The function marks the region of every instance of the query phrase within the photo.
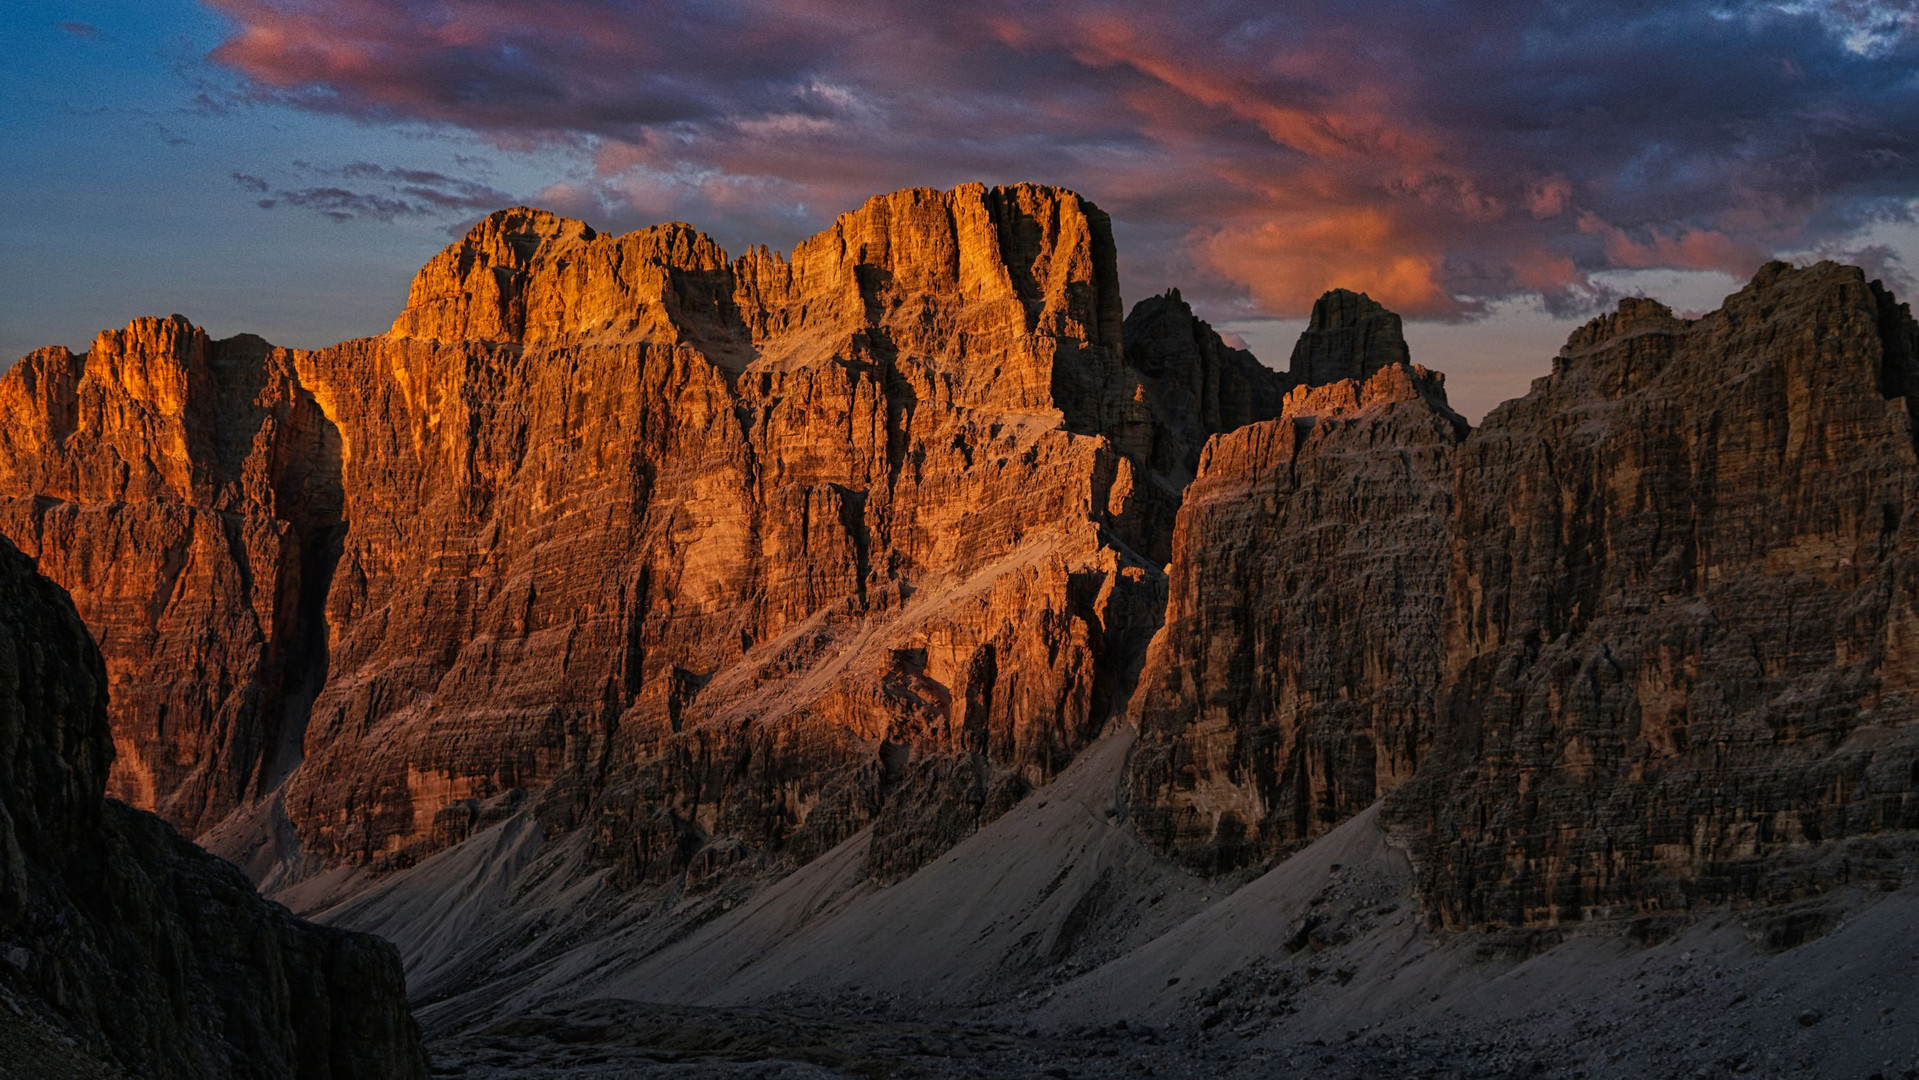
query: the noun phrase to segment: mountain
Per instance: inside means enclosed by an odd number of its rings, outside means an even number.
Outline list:
[[[1790,902],[1841,884],[1904,881],[1919,820],[1919,730],[1913,692],[1919,463],[1910,393],[1919,377],[1919,332],[1907,309],[1855,268],[1825,263],[1800,271],[1775,262],[1713,314],[1683,321],[1655,301],[1633,299],[1575,332],[1547,375],[1468,434],[1419,369],[1402,366],[1288,398],[1283,417],[1215,438],[1179,518],[1168,616],[1134,705],[1151,750],[1135,756],[1141,827],[1189,863],[1217,871],[1259,861],[1324,833],[1383,796],[1383,819],[1417,865],[1421,897],[1434,926],[1558,931],[1586,920],[1634,921],[1641,933],[1666,933],[1700,905]]]
[[[759,247],[735,258],[681,223],[615,236],[533,208],[494,213],[422,268],[390,333],[311,352],[207,335],[177,315],[104,334],[85,355],[42,349],[0,379],[0,530],[68,592],[103,654],[114,754],[107,790],[164,817],[296,909],[394,941],[437,1052],[469,1075],[636,1067],[645,1055],[750,1045],[765,1058],[873,1070],[926,1039],[990,1071],[1044,1071],[1049,1037],[1102,1058],[1119,1019],[1167,1038],[1124,1046],[1155,1069],[1198,1053],[1214,1070],[1370,1030],[1360,1073],[1452,1053],[1477,1068],[1507,1067],[1524,1032],[1567,1031],[1564,1070],[1629,1076],[1646,1058],[1594,1062],[1607,1009],[1674,1040],[1706,1013],[1639,1010],[1628,949],[1698,949],[1739,985],[1874,1023],[1882,986],[1910,985],[1871,944],[1911,918],[1919,780],[1909,629],[1918,333],[1907,309],[1854,267],[1769,265],[1721,310],[1692,321],[1638,298],[1576,332],[1547,375],[1473,429],[1446,402],[1443,376],[1413,363],[1397,315],[1347,289],[1322,297],[1284,373],[1229,345],[1173,290],[1123,310],[1107,216],[1059,188],[971,186],[880,195],[785,256]],[[1849,1068],[1882,1043],[1781,1015],[1794,1037],[1745,1042]],[[1517,981],[1528,974],[1620,995],[1545,1007]],[[1878,981],[1840,992],[1807,973],[1845,956]]]

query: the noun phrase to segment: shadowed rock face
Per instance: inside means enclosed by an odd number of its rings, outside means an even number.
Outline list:
[[[1467,425],[1446,405],[1441,376],[1416,366],[1394,363],[1369,376],[1292,390],[1278,419],[1252,424],[1209,441],[1179,517],[1165,628],[1155,640],[1133,704],[1143,743],[1133,762],[1134,818],[1144,833],[1190,865],[1210,872],[1237,869],[1328,831],[1412,775],[1434,733],[1435,693],[1444,660],[1438,634],[1446,584],[1454,457]]]
[[[1919,480],[1909,393],[1919,372],[1919,333],[1905,309],[1853,267],[1771,265],[1720,311],[1688,323],[1653,301],[1631,300],[1577,332],[1529,396],[1501,407],[1467,438],[1418,370],[1395,367],[1288,398],[1285,417],[1213,439],[1179,516],[1167,619],[1133,703],[1146,743],[1134,762],[1135,816],[1149,836],[1190,863],[1214,870],[1239,866],[1321,832],[1386,792],[1385,820],[1412,852],[1431,920],[1444,927],[1541,925],[1678,911],[1702,901],[1783,902],[1847,881],[1897,882],[1909,861],[1901,831],[1919,827],[1919,713],[1914,700],[1915,505]],[[1312,350],[1344,340],[1331,368],[1360,366],[1361,337],[1309,330]],[[1335,406],[1308,423],[1288,417],[1337,387]]]
[[[1138,302],[1126,319],[1124,330],[1127,360],[1142,375],[1154,381],[1153,424],[1140,423],[1138,437],[1122,431],[1115,439],[1133,448],[1135,457],[1150,462],[1156,473],[1188,483],[1199,464],[1199,455],[1209,433],[1225,432],[1278,415],[1282,400],[1294,381],[1258,363],[1249,352],[1226,345],[1209,325],[1198,319],[1176,289]],[[1154,442],[1131,441],[1151,434]]]
[[[1910,313],[1855,268],[1823,263],[1803,271],[1773,263],[1715,313],[1687,323],[1652,301],[1631,301],[1577,332],[1529,396],[1496,409],[1462,449],[1443,641],[1447,656],[1439,734],[1421,775],[1388,803],[1389,821],[1410,842],[1434,921],[1450,926],[1535,924],[1677,911],[1702,901],[1785,901],[1844,881],[1898,880],[1896,830],[1919,828],[1919,658],[1913,634],[1919,569],[1919,467],[1910,397],[1919,363]]]
[[[1281,380],[1180,309],[1181,338],[1134,348],[1123,326],[1108,219],[1093,205],[1059,189],[974,187],[882,195],[785,257],[759,248],[734,261],[685,225],[615,237],[524,207],[495,214],[422,269],[391,334],[313,352],[281,352],[249,339],[213,343],[179,320],[139,324],[83,357],[38,353],[0,382],[18,422],[0,480],[12,517],[1,523],[73,589],[129,693],[115,705],[115,737],[130,748],[114,790],[198,830],[292,774],[274,796],[291,827],[251,855],[253,873],[341,864],[403,865],[517,809],[533,808],[550,833],[590,827],[596,854],[629,880],[664,880],[701,861],[805,859],[887,813],[876,869],[905,873],[1058,771],[1125,698],[1159,613],[1178,493],[1206,435],[1277,407]]]
[[[426,1063],[406,1002],[398,955],[390,945],[366,935],[313,926],[260,899],[237,870],[193,847],[156,818],[103,798],[112,751],[106,712],[107,671],[67,597],[10,545],[0,540],[0,861],[0,942],[9,962],[0,966],[0,990],[14,1013],[74,1038],[77,1050],[135,1075],[163,1077],[425,1077]],[[34,1063],[10,1061],[2,1067],[29,1070]]]
[[[1365,380],[1382,367],[1411,362],[1400,317],[1364,294],[1336,288],[1316,300],[1307,327],[1296,344],[1290,362],[1290,375],[1297,384],[1318,385],[1346,379]]]

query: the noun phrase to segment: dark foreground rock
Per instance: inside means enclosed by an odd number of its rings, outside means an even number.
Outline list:
[[[104,665],[67,597],[11,545],[0,543],[0,1016],[0,1074],[25,1076],[294,1077],[333,1080],[425,1076],[426,1060],[407,1006],[398,956],[388,944],[368,936],[309,924],[258,897],[239,871],[190,845],[157,818],[103,798],[110,758]]]

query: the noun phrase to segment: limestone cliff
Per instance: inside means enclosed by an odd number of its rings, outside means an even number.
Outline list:
[[[1127,812],[1148,837],[1192,866],[1220,873],[1270,860],[1375,803],[1412,853],[1438,925],[1529,925],[1653,913],[1700,901],[1772,899],[1898,868],[1871,844],[1914,828],[1911,503],[1919,333],[1902,306],[1847,267],[1769,268],[1721,311],[1692,323],[1639,299],[1576,333],[1549,376],[1471,433],[1446,404],[1440,376],[1411,364],[1398,317],[1358,292],[1322,297],[1284,376],[1228,345],[1172,291],[1121,315],[1110,223],[1094,205],[1058,188],[972,186],[881,195],[784,255],[758,247],[735,259],[685,224],[615,236],[526,207],[493,214],[424,267],[390,333],[307,353],[206,336],[182,319],[140,320],[81,355],[46,349],[0,379],[0,528],[68,589],[104,653],[117,758],[110,790],[244,856],[257,876],[406,867],[511,816],[567,849],[615,891],[781,873],[872,825],[861,872],[884,879],[910,873],[1061,770],[1122,707],[1141,725]]]
[[[107,719],[108,672],[69,600],[10,545],[0,540],[0,956],[0,993],[16,1024],[41,1024],[97,1066],[152,1077],[425,1077],[427,1065],[406,1003],[398,956],[390,945],[369,936],[313,926],[260,899],[239,872],[193,847],[156,818],[104,799],[112,748]],[[8,1060],[0,1066],[9,1076],[80,1067],[75,1061]]]
[[[1896,884],[1908,872],[1919,813],[1919,715],[1912,689],[1919,460],[1910,394],[1919,376],[1919,332],[1906,309],[1853,267],[1770,265],[1719,311],[1692,322],[1639,298],[1574,333],[1549,374],[1467,436],[1414,370],[1393,366],[1288,398],[1288,415],[1324,395],[1334,408],[1311,424],[1284,418],[1214,438],[1179,517],[1167,619],[1133,703],[1145,740],[1134,767],[1135,819],[1166,850],[1215,871],[1259,860],[1330,827],[1385,794],[1385,819],[1413,855],[1432,922],[1445,927],[1539,927],[1593,920],[1653,920],[1704,902],[1781,903],[1843,883]],[[1364,369],[1365,335],[1317,322],[1300,345],[1332,370]],[[1348,303],[1344,317],[1381,324]]]
[[[667,880],[699,858],[789,865],[890,814],[872,858],[878,873],[909,871],[1063,766],[1124,699],[1159,613],[1178,493],[1208,434],[1276,410],[1282,381],[1180,309],[1181,339],[1146,342],[1122,321],[1109,223],[1096,206],[1060,189],[974,187],[881,195],[785,256],[758,248],[733,261],[689,226],[663,225],[619,238],[525,207],[495,213],[422,269],[390,334],[312,352],[274,350],[251,338],[212,343],[181,320],[137,323],[84,356],[38,353],[0,381],[13,420],[1,452],[6,531],[73,589],[116,674],[115,737],[129,748],[115,791],[203,830],[241,802],[272,793],[256,873],[344,864],[405,865],[516,809],[532,809],[551,833],[590,827],[598,857],[631,879]]]
[[[1259,363],[1250,353],[1226,344],[1213,329],[1197,317],[1176,289],[1139,302],[1128,316],[1123,327],[1129,364],[1155,384],[1150,423],[1144,416],[1134,422],[1134,430],[1121,429],[1115,438],[1161,475],[1188,483],[1199,465],[1199,455],[1210,432],[1226,432],[1279,415],[1283,399],[1295,381]]]
[[[43,571],[67,589],[103,648],[115,727],[110,793],[195,832],[276,785],[297,757],[304,705],[315,689],[324,634],[319,618],[339,515],[338,439],[332,426],[296,381],[289,354],[246,335],[216,343],[180,316],[136,320],[123,331],[104,332],[85,355],[50,348],[25,357],[0,379],[0,532],[38,560]]]
[[[1910,313],[1855,268],[1825,263],[1800,271],[1775,262],[1717,311],[1689,323],[1652,302],[1631,300],[1577,332],[1529,396],[1496,409],[1461,450],[1446,610],[1440,733],[1418,778],[1388,802],[1388,819],[1410,841],[1436,923],[1507,926],[1669,914],[1706,901],[1786,901],[1845,882],[1898,882],[1900,831],[1919,827],[1919,657],[1913,636],[1919,569],[1919,469],[1911,404],[1919,363]]]
[[[1258,862],[1332,828],[1411,776],[1435,730],[1434,696],[1444,659],[1437,633],[1445,591],[1454,455],[1467,426],[1446,404],[1441,377],[1416,366],[1396,364],[1376,369],[1369,378],[1293,389],[1277,419],[1249,425],[1209,441],[1179,516],[1165,628],[1154,643],[1133,704],[1143,738],[1134,762],[1134,819],[1147,836],[1199,869],[1219,872]]]

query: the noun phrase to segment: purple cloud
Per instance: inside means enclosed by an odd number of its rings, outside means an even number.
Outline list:
[[[514,2],[211,0],[236,26],[213,57],[251,78],[256,94],[309,110],[465,128],[517,149],[562,143],[591,151],[594,175],[550,187],[539,201],[613,227],[679,217],[722,231],[788,243],[869,194],[901,185],[1032,179],[1076,187],[1113,212],[1124,232],[1127,277],[1142,289],[1180,283],[1220,314],[1297,316],[1327,286],[1362,287],[1413,316],[1468,316],[1503,298],[1531,295],[1568,314],[1607,300],[1599,272],[1651,268],[1712,269],[1743,276],[1775,251],[1842,247],[1868,225],[1909,215],[1919,184],[1919,21],[1912,3],[1818,0],[1570,5],[1533,0],[1412,4],[1375,0],[1282,9],[1249,0],[1183,6],[1056,0],[871,5],[822,0],[667,5],[615,0]],[[483,209],[486,190],[382,171],[383,197],[419,207]]]
[[[353,189],[338,183],[293,188],[279,187],[260,176],[236,171],[230,176],[243,190],[266,197],[255,201],[263,209],[286,207],[309,210],[338,222],[367,218],[386,222],[405,217],[426,217],[496,209],[516,201],[510,195],[481,183],[447,176],[435,171],[388,167],[362,161],[335,168],[317,168],[306,162],[293,162],[294,171],[358,184]]]

